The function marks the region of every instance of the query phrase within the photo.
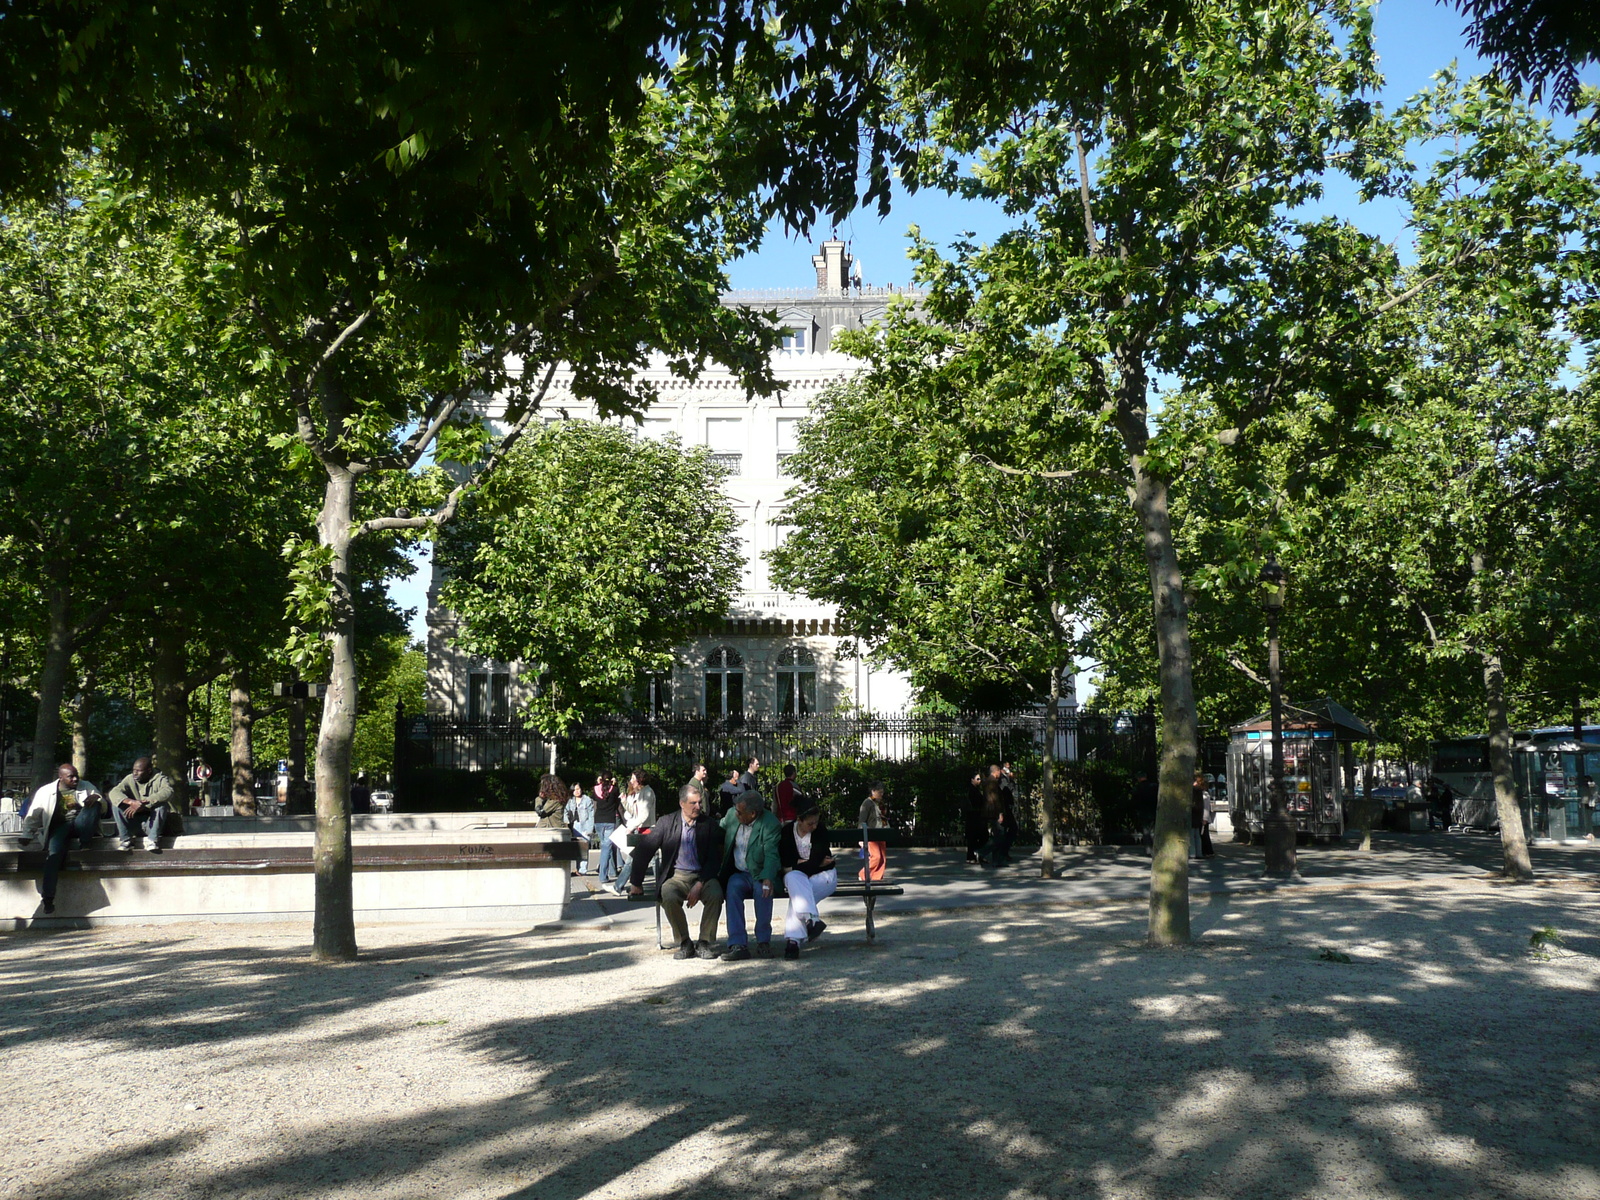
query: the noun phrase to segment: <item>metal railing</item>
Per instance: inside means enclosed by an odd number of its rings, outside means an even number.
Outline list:
[[[554,740],[558,763],[575,757],[598,760],[619,768],[655,764],[704,762],[714,767],[756,756],[769,763],[834,758],[903,762],[931,758],[968,761],[1038,760],[1044,742],[1045,716],[1040,709],[1005,712],[965,712],[953,714],[843,714],[716,716],[681,715],[604,717],[585,722],[568,737]],[[397,722],[396,769],[430,767],[474,771],[511,767],[535,770],[549,765],[551,745],[538,731],[513,722],[470,722],[443,717],[415,716]],[[1132,762],[1154,758],[1154,729],[1147,714],[1063,715],[1059,721],[1058,754],[1065,760],[1104,759]]]
[[[922,298],[923,293],[917,289],[892,285],[880,286],[869,285],[861,287],[835,288],[770,288],[734,289],[723,294],[724,303],[747,304],[769,301],[826,301],[853,297],[876,298],[904,297],[915,300]]]

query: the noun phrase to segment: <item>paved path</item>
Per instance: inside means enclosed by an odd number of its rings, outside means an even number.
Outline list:
[[[0,1161],[1,1200],[1129,1200],[1600,1200],[1600,1025],[1600,891],[1576,884],[1507,889],[1468,881],[1477,864],[1421,843],[1386,854],[1385,870],[1451,886],[1357,886],[1212,893],[1195,905],[1195,943],[1176,951],[1145,948],[1142,904],[952,908],[889,921],[871,949],[848,914],[798,961],[677,962],[634,927],[585,926],[526,931],[362,927],[362,961],[334,967],[309,962],[305,924],[71,931],[0,936],[0,1113],[10,1134]],[[929,855],[904,854],[901,872],[925,874],[931,895],[1064,894],[1086,882],[967,877]],[[1139,874],[1136,859],[1083,855],[1085,874]],[[1249,871],[1249,855],[1227,852],[1215,872]],[[1548,928],[1564,940],[1536,954],[1529,938]]]
[[[906,888],[906,895],[881,899],[879,913],[961,909],[980,906],[1112,902],[1142,900],[1149,890],[1149,858],[1138,848],[1118,847],[1065,848],[1056,853],[1057,878],[1041,879],[1037,853],[1021,857],[1008,867],[988,869],[963,864],[960,849],[898,849],[890,852],[889,877]],[[1353,840],[1336,847],[1303,847],[1298,854],[1300,879],[1289,884],[1262,878],[1262,849],[1219,840],[1215,857],[1191,865],[1191,895],[1257,891],[1268,889],[1439,881],[1476,882],[1499,871],[1501,851],[1498,838],[1481,834],[1375,834],[1372,852],[1361,852]],[[654,924],[652,907],[590,891],[595,877],[575,877],[569,921],[614,924]],[[1600,844],[1585,846],[1533,847],[1531,853],[1538,878],[1600,881]],[[840,861],[849,869],[855,860],[844,856]]]

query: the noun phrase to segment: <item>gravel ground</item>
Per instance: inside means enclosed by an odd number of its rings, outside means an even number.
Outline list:
[[[825,905],[831,931],[798,962],[676,963],[640,927],[575,927],[521,934],[368,927],[360,964],[322,968],[305,961],[305,927],[221,926],[12,935],[0,939],[0,1112],[11,1132],[0,1168],[1,1197],[762,1197],[1219,1197],[1503,1197],[1600,1200],[1600,892],[1571,883],[1522,889],[1444,882],[1422,886],[1196,898],[1194,946],[1174,952],[1143,948],[1141,904],[974,908],[885,918],[879,945],[867,947],[852,903]],[[1566,943],[1542,958],[1530,952],[1529,935],[1548,924]]]

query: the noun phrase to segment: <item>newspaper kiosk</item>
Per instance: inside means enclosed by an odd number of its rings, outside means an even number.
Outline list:
[[[1357,744],[1371,740],[1371,728],[1336,702],[1325,700],[1309,710],[1284,704],[1283,731],[1284,782],[1287,807],[1299,837],[1321,841],[1337,840],[1344,834],[1346,809],[1353,798]],[[1272,761],[1272,733],[1270,716],[1263,715],[1230,729],[1227,775],[1236,839],[1248,843],[1261,840],[1270,808]]]

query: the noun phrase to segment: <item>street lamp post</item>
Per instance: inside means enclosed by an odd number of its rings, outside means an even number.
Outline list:
[[[1283,611],[1287,576],[1282,566],[1270,554],[1257,579],[1264,589],[1263,606],[1268,622],[1269,646],[1269,678],[1272,761],[1269,789],[1269,810],[1264,823],[1265,873],[1270,876],[1288,877],[1297,873],[1295,823],[1288,810],[1284,778],[1283,723],[1279,637],[1279,620]]]

